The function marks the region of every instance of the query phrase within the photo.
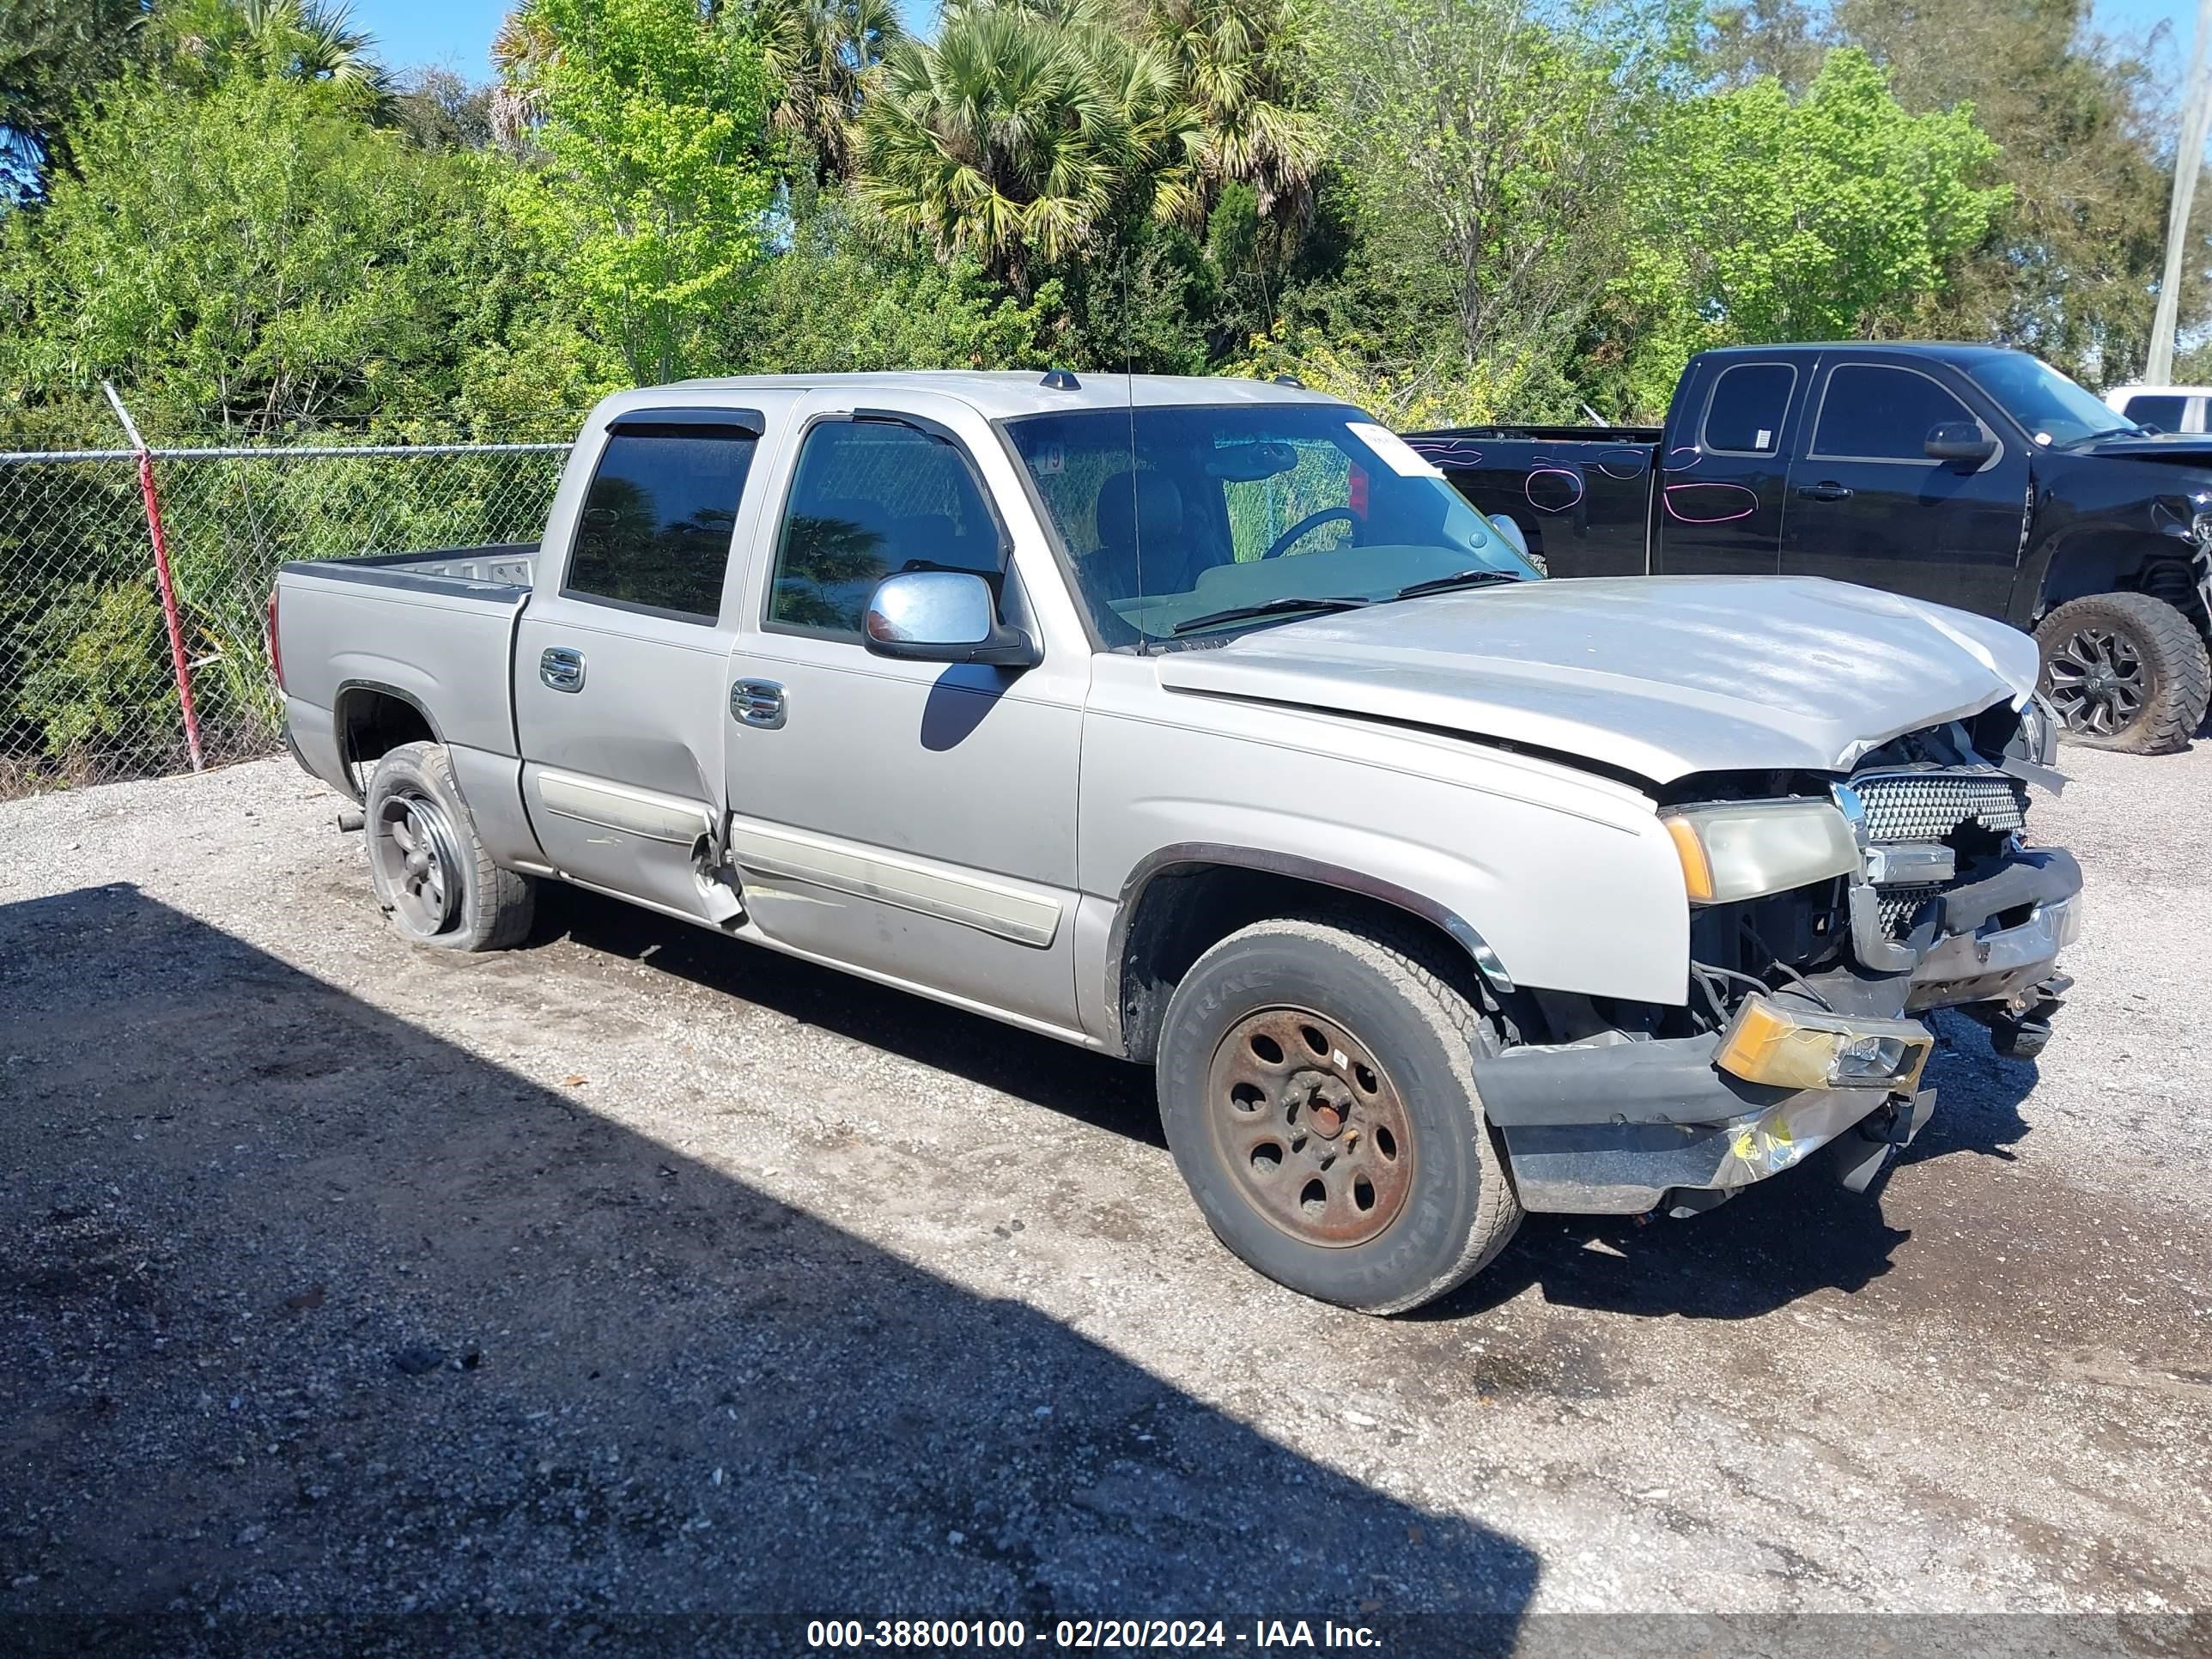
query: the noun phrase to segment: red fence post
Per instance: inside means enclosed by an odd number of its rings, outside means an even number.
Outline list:
[[[103,381],[103,390],[123,425],[136,453],[139,483],[148,519],[155,568],[185,732],[190,762],[194,773],[204,771],[204,758],[198,717],[154,476],[151,454],[112,385]]]

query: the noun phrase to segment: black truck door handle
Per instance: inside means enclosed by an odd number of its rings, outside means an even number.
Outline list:
[[[1822,501],[1839,501],[1850,498],[1854,493],[1852,488],[1833,482],[1824,482],[1820,483],[1799,487],[1796,493],[1801,498]]]

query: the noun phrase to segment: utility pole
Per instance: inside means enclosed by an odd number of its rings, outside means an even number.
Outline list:
[[[2212,0],[2200,0],[2172,195],[2163,275],[2155,312],[2145,378],[2149,385],[2171,383],[2179,318],[2178,308],[2193,198],[2198,175],[2203,165],[2208,129],[2212,129]]]

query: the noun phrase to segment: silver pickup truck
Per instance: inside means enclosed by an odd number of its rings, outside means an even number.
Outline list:
[[[1692,1214],[1811,1158],[1862,1188],[1929,1117],[1927,1010],[1962,1006],[2016,1055],[2039,1048],[2066,984],[2056,961],[2080,923],[2075,860],[2027,836],[2027,785],[2057,786],[2033,644],[1997,622],[1819,580],[1681,578],[1548,582],[1425,460],[1358,410],[1287,385],[1050,373],[705,380],[617,395],[593,411],[567,466],[542,543],[285,566],[271,603],[290,742],[307,770],[360,801],[374,896],[402,935],[425,946],[483,951],[524,939],[538,881],[556,879],[1153,1068],[1169,1144],[1208,1223],[1243,1261],[1299,1291],[1377,1313],[1411,1309],[1458,1285],[1502,1249],[1524,1211]]]

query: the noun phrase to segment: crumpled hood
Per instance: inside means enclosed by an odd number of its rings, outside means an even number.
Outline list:
[[[1840,772],[1888,738],[2030,695],[2039,670],[2035,645],[2009,626],[1961,611],[1817,578],[1656,577],[1536,581],[1435,596],[1258,629],[1218,648],[1165,653],[1155,659],[1161,684],[1172,690],[1256,700],[1415,724],[1559,751],[1665,783],[1696,771],[1788,769]]]

